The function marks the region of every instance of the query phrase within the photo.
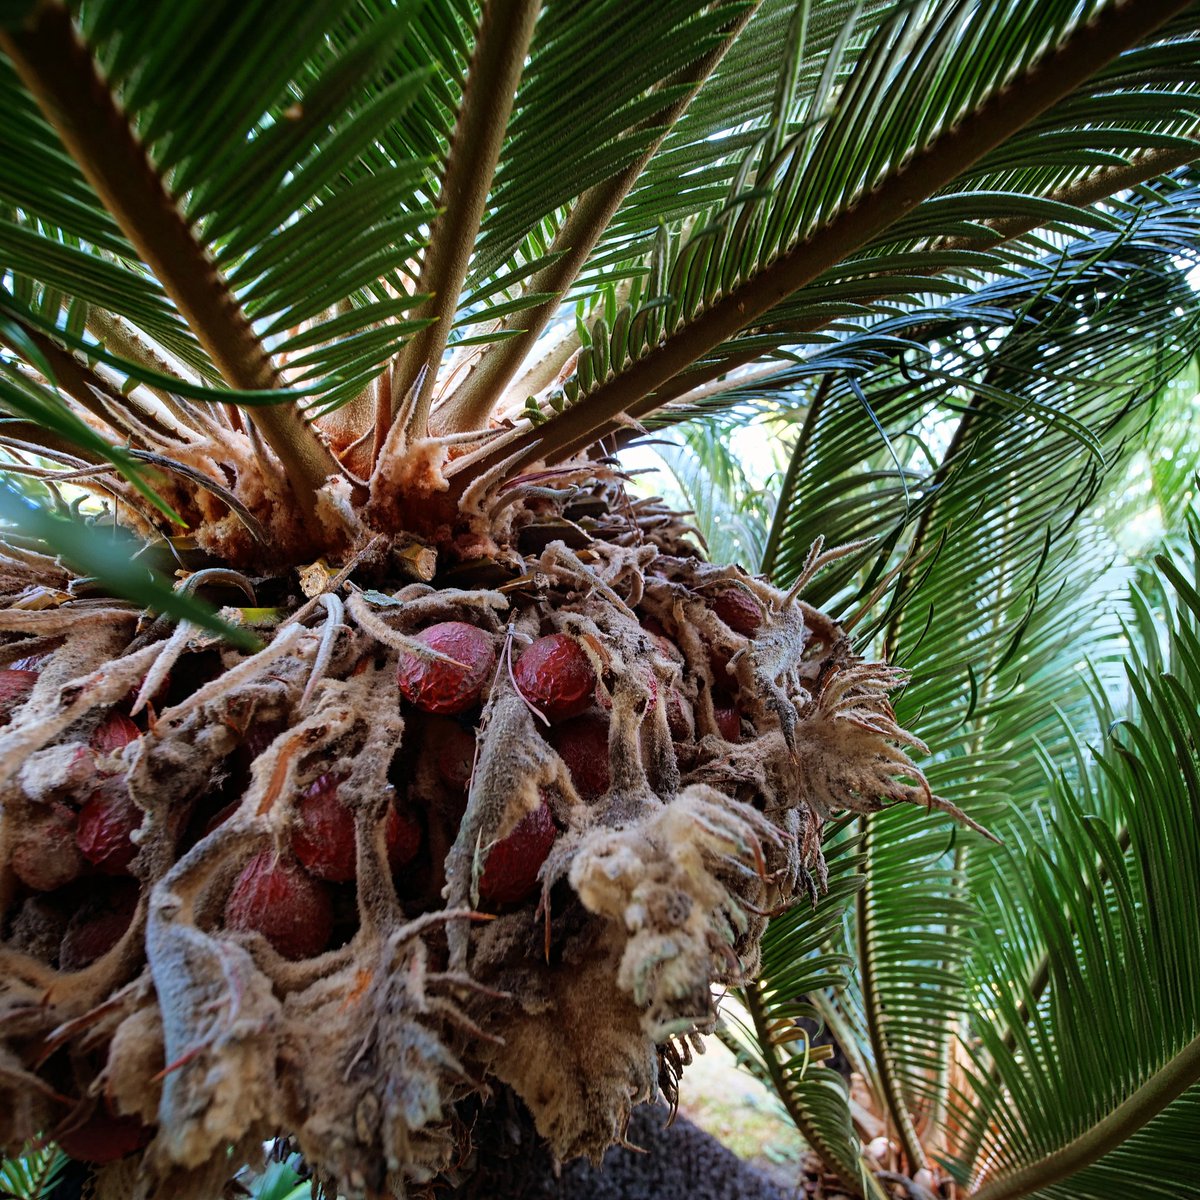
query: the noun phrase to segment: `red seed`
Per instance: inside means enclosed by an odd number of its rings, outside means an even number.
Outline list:
[[[667,693],[666,710],[668,726],[673,740],[680,742],[690,741],[694,735],[694,728],[690,705],[680,691],[672,686]]]
[[[253,718],[244,731],[241,745],[242,757],[249,763],[262,754],[287,727],[287,723],[282,717],[262,718]]]
[[[37,681],[39,673],[33,669],[0,669],[0,725],[8,724],[15,709],[25,702]]]
[[[476,739],[474,733],[462,727],[458,722],[449,719],[430,722],[426,745],[432,749],[435,768],[442,781],[454,792],[465,792],[469,785],[476,753]]]
[[[463,622],[453,621],[434,624],[417,634],[414,640],[455,660],[460,666],[441,661],[423,658],[414,653],[402,653],[398,667],[398,685],[403,696],[422,711],[448,715],[463,712],[477,703],[484,686],[495,670],[496,658],[493,638],[481,629]]]
[[[712,602],[711,608],[719,618],[734,631],[747,637],[754,637],[761,627],[763,619],[762,611],[760,607],[745,589],[735,586],[730,586],[718,592]]]
[[[308,874],[294,859],[281,857],[269,848],[251,859],[239,876],[225,905],[225,924],[228,929],[241,932],[258,931],[284,957],[295,960],[316,956],[328,947],[333,931],[333,905],[328,887]]]
[[[610,785],[610,773],[608,735],[608,721],[596,714],[585,714],[552,727],[547,735],[550,742],[566,764],[576,788],[584,800],[596,800],[607,792]]]
[[[714,698],[714,713],[716,724],[721,736],[728,742],[737,743],[741,741],[741,722],[739,710],[729,700],[721,701]]]
[[[132,922],[138,899],[138,887],[131,881],[117,881],[107,893],[94,893],[72,917],[64,934],[59,953],[60,967],[65,970],[80,970],[99,958],[117,944]]]
[[[74,880],[83,869],[84,861],[76,841],[76,813],[64,804],[56,802],[49,805],[25,822],[16,834],[10,857],[10,864],[17,877],[28,886],[38,891],[52,891]]]
[[[388,859],[390,868],[394,872],[414,859],[419,851],[422,843],[423,831],[422,825],[415,812],[407,807],[402,811],[394,802],[389,809],[385,836]]]
[[[55,1135],[55,1140],[68,1157],[80,1161],[101,1165],[116,1161],[146,1146],[153,1136],[153,1129],[143,1124],[137,1116],[115,1116],[100,1106],[86,1121],[72,1129]]]
[[[139,848],[132,841],[131,834],[141,826],[144,813],[133,801],[122,781],[114,780],[112,786],[95,791],[79,812],[76,840],[82,855],[103,873],[113,875],[126,874]]]
[[[355,878],[356,868],[355,822],[353,811],[338,798],[338,776],[326,773],[312,783],[298,805],[298,819],[292,830],[292,847],[298,859],[311,874],[332,882],[345,882]]]
[[[543,801],[539,808],[523,817],[508,835],[491,848],[479,885],[480,900],[494,905],[515,904],[529,896],[537,886],[538,871],[548,855],[558,833],[549,808]]]
[[[90,739],[90,745],[98,754],[109,754],[117,752],[141,736],[141,732],[133,721],[123,713],[112,711],[107,714],[102,722],[94,729]]]
[[[357,852],[354,812],[338,796],[339,779],[335,775],[327,774],[317,778],[300,802],[297,822],[292,830],[292,847],[300,861],[311,874],[331,882],[347,882],[356,878]],[[422,835],[421,825],[412,814],[401,815],[393,802],[389,807],[385,835],[389,864],[394,870],[411,860],[419,851]]]
[[[561,721],[580,714],[591,705],[596,686],[596,677],[586,653],[575,639],[566,634],[556,633],[537,639],[523,651],[514,669],[514,677],[518,687],[527,700],[551,721]]]

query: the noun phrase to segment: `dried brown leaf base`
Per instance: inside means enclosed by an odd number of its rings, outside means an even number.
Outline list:
[[[129,1152],[120,1174],[137,1196],[208,1197],[271,1136],[289,1132],[317,1173],[349,1196],[406,1195],[470,1160],[472,1133],[461,1106],[499,1081],[523,1099],[554,1156],[598,1155],[622,1137],[633,1105],[675,1087],[687,1036],[713,1027],[714,991],[754,972],[767,913],[821,892],[821,824],[835,809],[874,810],[890,800],[937,804],[905,750],[921,744],[897,726],[887,699],[902,674],[858,658],[829,618],[763,582],[687,555],[668,521],[653,541],[644,530],[574,550],[554,539],[518,564],[525,573],[505,589],[402,584],[366,574],[277,626],[263,651],[243,657],[194,630],[138,629],[138,615],[114,603],[0,611],[6,661],[49,650],[0,733],[3,946],[0,950],[0,1141],[9,1147],[36,1133]],[[356,825],[354,879],[328,884],[330,947],[310,957],[284,957],[263,934],[226,929],[227,898],[248,861],[267,848],[290,862],[303,798],[331,776]],[[400,702],[396,665],[420,631],[439,621],[463,621],[486,633],[499,659],[479,705],[451,722]],[[597,683],[586,720],[608,731],[589,761],[556,750],[561,723],[548,727],[517,690],[511,667],[531,638],[563,633],[584,651]],[[126,792],[142,816],[131,865],[101,867],[79,858],[71,836],[97,783]],[[522,819],[547,805],[554,837],[532,895],[488,900],[487,864]],[[123,887],[130,901],[119,926],[88,960],[86,913]],[[388,854],[393,804],[419,824],[420,850],[399,868]],[[441,763],[466,732],[477,740],[469,791]],[[138,707],[132,741],[111,750],[97,729]]]

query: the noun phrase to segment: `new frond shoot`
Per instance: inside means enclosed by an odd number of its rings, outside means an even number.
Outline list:
[[[761,16],[753,3],[665,0],[631,17],[627,5],[187,1],[161,6],[45,0],[3,6],[0,40],[0,441],[15,513],[38,508],[41,524],[0,534],[0,1143],[44,1137],[142,1195],[208,1198],[270,1138],[289,1135],[330,1193],[370,1198],[461,1181],[480,1099],[509,1088],[556,1157],[598,1156],[623,1138],[632,1107],[674,1087],[679,1041],[715,1029],[718,992],[754,976],[768,915],[823,897],[822,827],[831,815],[912,803],[979,826],[932,792],[914,758],[928,752],[890,707],[904,672],[862,656],[837,622],[802,597],[821,567],[859,547],[815,548],[791,588],[704,558],[684,515],[633,491],[610,435],[753,357],[783,362],[825,302],[818,277],[854,255],[847,294],[899,302],[892,277],[1001,268],[1004,259],[938,247],[942,230],[984,247],[1081,210],[1039,200],[1127,158],[1126,187],[1144,148],[1182,156],[1192,115],[1183,88],[1152,93],[1133,131],[1073,115],[1074,92],[1102,70],[1106,92],[1141,85],[1142,64],[1120,58],[1184,6],[1159,0],[1046,6],[1011,47],[1011,70],[983,70],[939,30],[958,21],[993,41],[1012,3],[885,4],[838,32],[799,9],[769,71],[722,66]],[[999,160],[1034,120],[1071,145],[1063,160],[1024,175]],[[1164,32],[1154,70],[1192,78],[1175,24]],[[851,173],[833,178],[862,121],[881,131]],[[913,83],[906,47],[937,84],[927,105],[900,105]],[[758,94],[721,116],[711,91],[756,78]],[[689,214],[664,190],[657,152],[680,164]]]

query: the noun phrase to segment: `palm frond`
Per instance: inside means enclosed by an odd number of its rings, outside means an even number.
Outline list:
[[[1200,595],[1195,588],[1200,561],[1200,528],[1193,522],[1187,563],[1162,555],[1157,566],[1174,595],[1166,670],[1133,647],[1127,670],[1136,706],[1133,716],[1110,730],[1082,781],[1052,769],[1047,775],[1053,814],[1042,837],[1014,845],[993,863],[997,916],[972,959],[981,1001],[1018,1031],[1014,1045],[1001,1037],[995,1021],[977,1025],[982,1042],[970,1074],[979,1107],[963,1123],[984,1126],[974,1171],[975,1195],[1103,1197],[1120,1194],[1132,1169],[1156,1151],[1164,1162],[1183,1151],[1172,1139],[1193,1114],[1200,1074],[1200,1003],[1196,996],[1198,839],[1194,811],[1200,788],[1200,763],[1196,756],[1196,713],[1200,705]],[[1027,926],[1048,946],[1049,970],[1045,992],[1035,995],[1011,949],[1027,943]],[[1090,791],[1104,791],[1109,817],[1091,815],[1098,806]],[[1137,1011],[1133,1024],[1122,1015]]]
[[[5,1197],[11,1197],[15,1200],[44,1200],[51,1195],[56,1183],[68,1161],[66,1156],[52,1144],[45,1144],[40,1146],[30,1145],[19,1155],[4,1158],[0,1163],[0,1189]]]
[[[0,63],[0,101],[19,118],[6,126],[0,157],[9,186],[0,232],[0,255],[18,292],[40,294],[43,315],[56,321],[63,306],[95,306],[126,319],[206,376],[249,391],[280,390],[285,380],[269,339],[305,324],[309,349],[294,372],[327,404],[347,397],[397,349],[412,326],[394,325],[387,336],[370,333],[408,291],[399,273],[412,256],[425,211],[411,201],[421,164],[411,158],[382,164],[375,149],[427,86],[428,68],[385,82],[385,66],[414,24],[415,5],[376,12],[352,41],[342,24],[343,4],[257,6],[184,4],[131,23],[127,5],[117,1],[87,7],[77,31],[67,8],[54,4],[32,10],[0,36],[8,61]],[[301,497],[317,488],[334,465],[287,396],[252,417],[283,460]],[[180,72],[181,60],[203,65]],[[321,327],[334,309],[332,332]]]
[[[1161,391],[1195,350],[1197,309],[1189,287],[1160,270],[1174,259],[1177,211],[1172,211],[1157,251],[1105,234],[1062,249],[1055,258],[928,311],[919,333],[900,319],[876,322],[812,356],[831,369],[809,373],[809,363],[780,375],[807,396],[767,555],[767,568],[786,578],[800,567],[799,549],[820,532],[840,540],[868,530],[882,535],[876,553],[818,581],[811,589],[819,601],[849,614],[890,578],[891,605],[858,635],[881,638],[891,658],[913,668],[916,676],[897,704],[898,716],[921,729],[937,750],[926,770],[933,789],[1009,839],[1035,819],[1042,759],[1016,748],[1036,745],[1066,760],[1070,719],[1093,706],[1078,664],[1087,653],[1112,653],[1122,634],[1117,620],[1097,620],[1127,576],[1109,570],[1114,548],[1081,516],[1106,479],[1128,463]],[[857,898],[858,928],[837,947],[856,955],[860,972],[831,1004],[861,1015],[862,1049],[913,1169],[923,1164],[952,1092],[946,1065],[969,997],[967,967],[979,923],[992,917],[976,886],[993,853],[983,842],[908,811],[880,814],[863,831],[868,882]],[[1163,325],[1164,307],[1143,304],[1132,262],[1145,252],[1163,255],[1140,283],[1180,288]],[[761,383],[721,396],[723,401],[787,399]],[[1111,320],[1117,310],[1150,321],[1146,340],[1130,342],[1128,326]],[[1026,938],[1020,958],[1024,979],[1035,973],[1042,944]],[[930,343],[955,359],[953,370],[920,366]],[[962,313],[963,323],[940,325],[934,314]],[[1109,267],[1131,254],[1117,287]]]
[[[851,1189],[858,1189],[864,1172],[859,1144],[853,1129],[846,1085],[833,1071],[812,1060],[808,1037],[796,1019],[820,1019],[807,996],[844,985],[849,960],[826,949],[835,929],[844,919],[862,880],[855,839],[842,836],[828,846],[829,890],[814,909],[796,908],[773,920],[764,938],[762,962],[757,979],[737,993],[750,1019],[749,1025],[727,1021],[721,1035],[743,1064],[775,1091],[805,1140]]]
[[[1128,130],[1111,134],[1108,119],[1080,128],[1081,98],[1141,88],[1147,52],[1174,63],[1183,83],[1147,94],[1159,107],[1146,116],[1145,139],[1156,146],[1176,130],[1196,128],[1195,99],[1188,90],[1194,18],[1181,18],[1149,47],[1127,49],[1168,20],[1181,5],[1122,7],[1098,4],[1081,16],[1073,5],[985,6],[962,0],[920,18],[914,6],[902,6],[872,35],[826,113],[841,72],[847,43],[834,44],[814,93],[804,96],[801,128],[773,160],[760,157],[773,142],[744,157],[724,203],[698,220],[689,233],[660,245],[649,267],[650,288],[621,325],[619,338],[597,338],[591,355],[584,355],[566,409],[503,450],[509,454],[527,443],[533,457],[573,452],[624,411],[638,417],[664,401],[661,387],[731,339],[755,356],[795,338],[797,328],[830,317],[823,298],[811,307],[835,266],[843,278],[857,271],[854,290],[865,299],[877,299],[880,275],[924,275],[963,266],[961,248],[938,249],[938,238],[973,234],[984,248],[997,239],[986,222],[1025,216],[1031,226],[1062,219],[1064,209],[1024,190],[1024,177],[1001,189],[1002,172],[987,169],[990,154],[1028,154],[1040,138],[1054,163],[1052,131],[1070,129],[1074,156],[1056,173],[1055,186],[1078,181],[1081,145],[1107,166],[1131,141]],[[962,177],[972,167],[987,186],[970,187]],[[1074,219],[1104,223],[1111,219],[1079,210]],[[914,86],[930,85],[922,105],[913,104]],[[769,332],[754,331],[760,318],[769,322]],[[1194,154],[1194,144],[1184,135],[1179,142]],[[874,260],[887,254],[882,272]]]

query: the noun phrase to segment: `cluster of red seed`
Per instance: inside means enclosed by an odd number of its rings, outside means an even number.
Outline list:
[[[529,705],[548,722],[544,737],[563,760],[582,799],[588,802],[602,797],[610,787],[608,696],[598,686],[593,664],[577,639],[562,632],[541,636],[516,654],[512,679]],[[457,718],[477,707],[482,691],[496,671],[496,655],[492,637],[476,627],[456,620],[430,626],[416,636],[422,646],[440,657],[405,654],[397,671],[401,695],[416,709],[445,718]],[[488,906],[520,904],[536,890],[538,873],[559,831],[546,801],[520,821],[510,834],[491,848],[479,885],[480,900]],[[465,792],[470,780],[475,752],[475,733],[452,719],[437,728],[435,751],[440,776],[450,788]],[[711,601],[714,612],[736,633],[752,638],[762,626],[762,610],[743,589],[734,585],[720,590]],[[733,691],[719,685],[713,694],[715,721],[724,740],[737,743],[741,738],[741,717]],[[684,698],[672,687],[665,698],[667,721],[675,739],[681,743],[693,736]],[[660,623],[648,615],[641,620],[668,657],[680,655]],[[728,680],[728,660],[713,649],[712,669],[717,680]],[[652,705],[660,702],[658,680],[651,672],[648,677]]]
[[[60,966],[68,970],[85,966],[114,945],[129,924],[138,892],[129,874],[142,814],[128,794],[118,756],[142,732],[127,714],[113,709],[94,730],[79,775],[92,781],[77,807],[59,802],[48,805],[36,829],[25,829],[13,844],[9,861],[16,876],[35,892],[57,892],[87,877],[89,893],[72,918],[60,951]],[[243,868],[227,899],[224,924],[232,930],[261,932],[283,956],[295,959],[316,955],[330,946],[334,930],[334,886],[355,880],[357,859],[354,811],[339,797],[339,777],[326,773],[313,782],[298,802],[288,850],[264,849]],[[472,716],[497,668],[496,637],[469,623],[451,620],[426,627],[414,639],[427,652],[402,653],[396,679],[403,702],[430,717],[426,741],[444,786],[464,801],[474,767],[476,737]],[[609,789],[607,697],[580,642],[565,633],[550,633],[518,651],[512,676],[529,705],[547,721],[546,739],[563,760],[582,799],[595,801]],[[491,849],[478,887],[482,903],[493,907],[521,903],[535,890],[539,870],[559,833],[545,801]],[[421,813],[392,796],[385,833],[389,862],[395,873],[419,855],[424,835]],[[741,589],[730,585],[711,600],[712,609],[734,632],[753,637],[763,621],[758,605]],[[29,696],[38,678],[38,662],[30,660],[0,671],[0,724]],[[740,741],[741,719],[733,694],[717,685],[713,698],[717,726],[726,741]],[[679,742],[691,735],[683,698],[673,687],[665,698],[669,726]],[[248,731],[243,748],[252,759],[282,728],[266,724]],[[679,655],[660,623],[647,615],[642,622],[667,655]],[[236,799],[204,824],[207,833],[236,810]],[[727,662],[713,651],[716,679],[727,679]],[[649,675],[652,703],[659,703],[657,680]]]
[[[57,945],[59,968],[79,971],[113,948],[129,927],[137,906],[140,885],[131,872],[143,815],[130,796],[124,771],[126,747],[144,735],[125,703],[108,711],[76,754],[77,799],[54,800],[10,837],[9,866],[30,894],[70,915]],[[465,808],[477,758],[477,732],[483,698],[498,672],[499,636],[460,620],[431,625],[415,635],[416,647],[401,654],[396,673],[399,701],[418,736],[406,769],[426,759],[449,799],[446,813],[429,812],[409,795],[392,795],[387,809],[385,841],[389,865],[398,883],[446,851],[432,833],[437,819],[452,839]],[[259,933],[284,957],[295,960],[316,956],[333,944],[359,869],[355,809],[341,796],[345,778],[328,772],[317,777],[295,801],[287,842],[259,852],[242,868],[226,898],[223,923],[228,930]],[[600,799],[610,789],[610,698],[579,638],[554,631],[512,651],[512,678],[585,803]],[[561,832],[545,795],[541,804],[489,850],[478,888],[480,906],[495,911],[526,903],[537,890],[539,872]],[[182,847],[212,832],[237,810],[253,761],[285,730],[282,719],[252,722],[232,760],[230,778],[191,815]],[[61,1143],[72,1156],[95,1162],[110,1161],[143,1146],[152,1132],[135,1119],[118,1117],[101,1106],[72,1130],[59,1130]],[[740,741],[743,725],[726,659],[712,647],[713,703],[718,732],[729,742]],[[736,633],[753,638],[763,622],[759,606],[741,589],[730,585],[710,598],[711,609]],[[38,682],[40,662],[25,659],[0,672],[0,726],[7,723]],[[665,689],[652,672],[647,677],[651,706],[663,703],[673,738],[683,744],[695,738],[690,704],[674,686]],[[682,655],[663,626],[647,614],[641,622],[666,656],[682,663]]]
[[[120,753],[142,733],[126,713],[113,709],[92,732],[88,746],[79,746],[69,772],[79,785],[71,796],[47,803],[34,819],[12,832],[8,865],[18,880],[35,893],[49,894],[50,905],[73,910],[59,947],[59,965],[66,970],[82,969],[115,945],[131,922],[139,890],[128,869],[138,850],[133,839],[144,817],[129,795],[120,766]],[[12,668],[0,672],[0,724],[7,724],[15,707],[26,700],[38,680],[40,660],[22,660]]]

